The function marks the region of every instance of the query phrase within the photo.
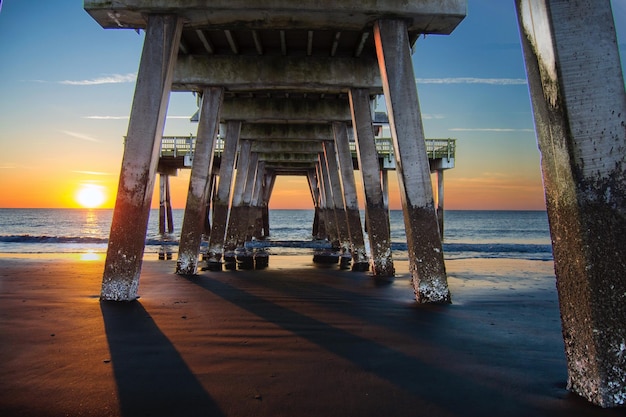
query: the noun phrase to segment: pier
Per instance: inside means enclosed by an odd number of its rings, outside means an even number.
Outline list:
[[[313,138],[278,139],[261,135],[253,139],[252,152],[258,153],[258,162],[264,162],[264,169],[268,182],[273,183],[276,177],[281,175],[296,176],[305,176],[309,181],[311,196],[314,203],[321,190],[315,176],[319,161],[320,153],[324,151],[324,141]],[[179,169],[191,169],[195,149],[196,135],[162,137],[159,155],[158,171],[160,184],[160,194],[159,229],[161,234],[173,232],[172,209],[169,193],[169,177],[177,174]],[[438,190],[435,197],[441,237],[443,235],[443,213],[444,209],[443,194],[443,171],[455,167],[456,139],[446,138],[444,139],[426,139],[426,147],[431,173],[436,174]],[[387,172],[396,169],[392,138],[390,138],[388,119],[385,113],[376,113],[374,122],[376,150],[378,157],[383,193],[387,198],[388,192]],[[268,237],[270,228],[267,222],[267,208],[273,188],[268,188],[266,194],[260,203],[261,207],[250,207],[257,211],[262,210],[262,222],[256,222],[251,218],[253,232],[247,236],[246,243],[252,238]],[[225,150],[224,124],[217,138],[213,158],[213,170],[210,181],[211,187],[215,186],[219,179],[222,160]],[[350,159],[341,162],[349,169],[359,170],[356,148],[352,133],[352,139],[348,141]],[[316,219],[312,226],[312,235],[319,239],[328,239],[325,226],[319,224],[319,207],[316,206]],[[211,218],[216,215],[209,209],[215,206],[216,189],[211,188],[209,195],[213,197],[207,204],[207,226],[211,225]],[[352,269],[367,269],[368,263],[363,254]],[[354,244],[350,244],[350,254],[363,250],[362,244],[354,248]],[[352,219],[353,227],[361,229],[360,220]],[[352,210],[358,210],[358,203],[354,201]],[[343,179],[351,174],[342,172]],[[210,229],[205,231],[206,236],[210,236]],[[341,205],[340,209],[349,210]]]
[[[202,97],[176,271],[183,276],[197,274],[201,235],[208,229],[206,207],[212,201],[214,215],[209,236],[209,262],[219,262],[235,250],[256,230],[247,219],[256,218],[271,194],[274,176],[306,172],[315,204],[317,229],[360,265],[363,261],[354,211],[357,207],[350,137],[352,131],[365,197],[365,216],[371,245],[369,267],[376,280],[391,279],[395,272],[389,239],[389,222],[374,129],[373,103],[378,96],[384,96],[404,216],[412,284],[417,303],[449,303],[451,299],[444,263],[437,206],[443,203],[443,188],[435,205],[431,175],[410,50],[422,35],[450,35],[466,16],[466,0],[375,1],[208,1],[85,0],[85,9],[104,28],[144,29],[146,33],[126,141],[102,284],[101,300],[131,301],[137,298],[148,216],[160,158],[159,153],[170,91],[191,91]],[[612,407],[626,404],[626,244],[626,95],[609,1],[515,0],[542,163],[568,369],[568,388],[601,407]],[[215,159],[220,124],[225,125],[224,148],[218,167]],[[167,182],[161,187],[167,201]],[[280,148],[289,142],[290,153]],[[255,147],[264,140],[265,149]]]

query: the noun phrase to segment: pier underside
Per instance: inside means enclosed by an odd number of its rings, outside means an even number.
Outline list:
[[[197,275],[201,235],[210,232],[208,263],[238,262],[243,242],[266,231],[265,215],[276,175],[306,175],[316,210],[316,233],[330,241],[342,257],[362,266],[364,250],[354,215],[355,199],[345,143],[352,136],[364,191],[371,274],[379,280],[391,280],[395,271],[390,245],[388,211],[384,189],[386,178],[376,149],[373,102],[383,94],[388,113],[392,152],[398,176],[409,255],[409,274],[418,303],[450,303],[440,230],[443,219],[443,187],[435,204],[430,177],[433,168],[427,152],[410,49],[422,34],[450,34],[466,15],[465,0],[364,1],[216,1],[85,0],[85,9],[104,28],[144,29],[146,34],[129,125],[102,284],[101,300],[131,301],[137,298],[149,209],[157,173],[169,173],[158,164],[169,91],[192,91],[201,97],[189,190],[176,271],[185,276]],[[608,407],[626,404],[626,253],[623,238],[626,234],[626,98],[614,31],[609,0],[516,0],[521,35],[540,150],[552,239],[569,376],[568,387],[597,405]],[[215,164],[219,123],[225,126],[223,153],[219,170]],[[208,210],[214,213],[212,225],[206,224]],[[436,175],[443,184],[443,166]]]

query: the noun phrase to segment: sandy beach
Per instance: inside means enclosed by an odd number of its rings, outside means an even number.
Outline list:
[[[0,416],[482,416],[603,416],[626,415],[626,409],[601,410],[565,390],[566,372],[552,262],[508,259],[475,259],[447,261],[453,305],[421,306],[415,304],[405,262],[396,262],[397,278],[392,284],[377,286],[368,274],[314,267],[308,257],[271,257],[268,270],[205,272],[191,279],[174,275],[175,261],[145,260],[138,301],[130,303],[99,302],[103,258],[83,260],[78,255],[40,256],[2,255],[0,262]]]

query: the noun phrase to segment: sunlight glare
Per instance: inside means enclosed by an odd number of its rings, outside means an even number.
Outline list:
[[[76,196],[76,200],[82,207],[87,208],[95,208],[99,207],[104,203],[106,199],[104,191],[102,186],[91,184],[85,184],[77,191]]]

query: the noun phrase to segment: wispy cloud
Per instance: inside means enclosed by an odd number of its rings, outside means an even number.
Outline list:
[[[90,116],[84,116],[83,118],[87,119],[100,120],[128,120],[130,116],[107,116],[94,115]]]
[[[528,80],[521,78],[486,78],[464,77],[452,77],[450,78],[416,78],[416,82],[419,84],[475,84],[498,85],[526,85]]]
[[[75,132],[63,130],[60,132],[78,139],[93,142],[99,142],[101,141],[97,139],[87,135],[76,132]]]
[[[534,132],[534,129],[527,129],[501,128],[450,128],[449,131],[466,132]]]
[[[444,115],[440,114],[422,114],[421,116],[423,120],[435,120],[444,119],[445,117]]]
[[[66,85],[79,85],[83,86],[88,85],[114,84],[135,82],[136,78],[136,74],[132,73],[126,74],[114,74],[96,78],[92,79],[78,80],[65,80],[58,82]]]
[[[120,116],[100,115],[92,115],[88,116],[84,116],[83,119],[100,120],[128,120],[130,116]],[[167,119],[190,119],[190,116],[166,116]]]

